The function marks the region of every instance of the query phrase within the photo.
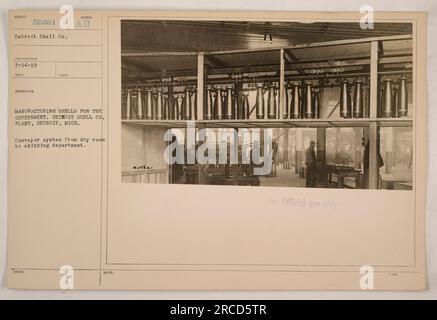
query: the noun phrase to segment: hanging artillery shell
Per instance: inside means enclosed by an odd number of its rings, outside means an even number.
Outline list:
[[[146,106],[145,104],[146,110],[146,114],[145,116],[147,120],[153,119],[154,112],[154,108],[153,101],[152,93],[151,89],[147,89],[146,92]]]
[[[271,85],[270,85],[268,93],[267,106],[267,115],[268,119],[276,119],[276,113],[277,105],[276,101],[275,88],[273,84]]]
[[[182,118],[182,113],[183,99],[182,95],[178,95],[175,99],[174,111],[175,113],[175,120],[181,120]]]
[[[319,93],[315,91],[314,90],[312,100],[313,118],[317,118],[316,119],[320,118],[320,106]]]
[[[238,94],[234,90],[233,98],[233,102],[232,109],[233,119],[238,119],[240,115],[239,113],[240,107],[240,103],[241,97],[236,95]]]
[[[290,114],[289,101],[288,95],[289,91],[286,86],[284,89],[284,98],[285,100],[283,104],[284,108],[282,115],[283,120],[284,119],[288,119]]]
[[[392,96],[393,104],[393,117],[395,117],[395,118],[399,117],[399,97],[399,88],[395,86],[393,86],[393,98]]]
[[[228,88],[227,91],[225,107],[225,119],[233,119],[233,106],[234,102],[232,88]]]
[[[219,120],[223,119],[223,102],[222,91],[220,87],[217,90],[216,97],[214,103],[214,118]]]
[[[345,79],[342,83],[340,97],[340,113],[341,117],[346,118],[350,118],[351,116],[351,100],[348,89],[348,83]]]
[[[158,120],[162,120],[163,118],[163,102],[162,91],[160,90],[158,90],[156,98],[156,106],[155,111],[156,109],[155,119]]]
[[[163,96],[163,119],[170,119],[169,103],[168,99],[169,101],[168,97]]]
[[[264,119],[264,113],[265,115],[264,108],[264,98],[263,89],[261,84],[259,84],[257,88],[256,105],[256,118],[259,119]]]
[[[142,119],[144,118],[143,107],[142,97],[142,93],[141,89],[138,89],[137,92],[137,119]]]
[[[186,88],[184,92],[183,112],[183,119],[186,120],[191,120],[191,99],[190,92],[188,88]]]
[[[305,108],[305,118],[313,118],[314,113],[313,112],[312,93],[312,87],[310,83],[308,83],[306,84],[304,104]]]
[[[174,98],[173,94],[168,94],[166,101],[167,101],[167,120],[174,120],[175,117],[174,112]]]
[[[290,103],[290,111],[291,115],[290,115],[292,119],[296,119],[300,118],[300,110],[301,106],[300,99],[299,87],[297,84],[293,84],[292,86],[292,90],[291,95],[292,95]]]
[[[300,108],[299,115],[300,113],[300,118],[305,118],[305,111],[306,93],[306,85],[303,83],[302,82],[300,93],[301,93],[300,98]]]
[[[246,98],[246,94],[248,93],[243,92],[240,97],[238,107],[238,119],[246,119],[247,115],[248,111],[247,113]]]
[[[354,95],[353,112],[353,117],[356,118],[362,118],[363,116],[364,105],[363,102],[363,94],[362,85],[361,81],[357,81],[355,85]]]
[[[131,105],[131,90],[129,89],[127,90],[126,99],[126,108],[125,117],[126,119],[130,119],[132,118]]]
[[[406,77],[401,77],[400,81],[399,94],[399,112],[398,110],[399,117],[404,117],[408,115],[408,99],[407,90]]]
[[[386,79],[384,82],[383,98],[382,105],[382,116],[387,118],[392,117],[393,113],[393,109],[392,94],[393,96],[392,89],[392,84],[390,79]]]
[[[235,102],[234,107],[235,105],[235,111],[234,118],[237,119],[244,119],[244,111],[242,107],[243,101],[243,93],[239,93],[241,94],[237,97],[238,96],[234,96]]]
[[[241,119],[249,119],[249,95],[248,93],[244,93],[242,98],[241,109],[242,110],[241,113],[242,116]]]
[[[193,89],[193,90],[190,96],[191,101],[190,108],[190,120],[197,120],[197,94],[196,89]]]
[[[211,120],[213,117],[213,105],[214,105],[212,93],[210,88],[207,88],[206,95],[207,102],[206,107],[205,114],[204,116],[205,120]]]

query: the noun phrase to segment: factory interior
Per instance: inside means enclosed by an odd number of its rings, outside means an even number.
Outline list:
[[[413,190],[413,120],[414,116],[413,55],[412,25],[407,23],[374,23],[374,30],[362,29],[358,23],[321,22],[307,23],[292,22],[196,21],[164,21],[122,20],[121,25],[121,180],[128,183],[190,184],[280,187],[300,187]],[[196,130],[207,129],[217,137],[209,142],[218,148],[230,142],[219,135],[224,131],[239,138],[236,149],[237,162],[225,161],[169,163],[164,158],[170,144],[177,144],[187,160],[188,156],[188,124],[194,124]],[[271,170],[264,175],[255,174],[255,169],[263,164],[242,161],[242,153],[253,148],[242,137],[245,132],[260,132],[262,147],[266,131],[271,135]],[[171,140],[163,139],[169,128],[183,133]],[[265,151],[261,146],[260,155],[268,162]],[[310,147],[314,141],[314,153]]]

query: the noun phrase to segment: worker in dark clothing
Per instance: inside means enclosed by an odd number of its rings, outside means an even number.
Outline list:
[[[370,150],[369,147],[369,141],[365,142],[365,138],[363,136],[362,140],[362,144],[365,145],[364,148],[362,164],[363,168],[363,177],[362,186],[365,190],[369,188],[369,166],[370,168],[369,161]],[[379,137],[378,139],[377,146],[378,168],[380,168],[384,165],[384,161],[380,153],[380,148]]]
[[[310,141],[310,143],[309,147],[306,151],[306,162],[305,160],[306,168],[306,187],[316,187],[316,157],[314,149],[315,145],[315,141]]]

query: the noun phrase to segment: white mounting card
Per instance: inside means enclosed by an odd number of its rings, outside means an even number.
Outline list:
[[[62,10],[13,10],[9,12],[9,144],[8,177],[8,287],[21,289],[298,290],[426,290],[426,182],[427,150],[426,14],[418,12],[341,12],[275,12],[101,11],[75,10],[68,6]]]

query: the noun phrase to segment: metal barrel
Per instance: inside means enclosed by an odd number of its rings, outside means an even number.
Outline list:
[[[150,88],[146,90],[146,114],[145,116],[147,120],[153,119],[154,112],[153,109],[154,108],[153,103],[153,98],[151,89]]]
[[[399,94],[399,112],[398,110],[399,117],[404,117],[408,115],[408,99],[407,90],[406,77],[401,77],[400,81]]]
[[[356,118],[362,118],[363,116],[364,107],[363,102],[363,97],[362,82],[358,80],[355,84],[354,96],[353,105],[353,117]]]
[[[300,99],[299,87],[297,84],[293,84],[292,87],[292,91],[291,93],[292,95],[290,103],[290,109],[291,117],[292,119],[296,119],[300,118],[300,110],[301,106]]]
[[[312,88],[311,83],[307,82],[305,86],[306,87],[305,92],[304,106],[305,118],[313,118],[313,113],[312,92]]]
[[[162,120],[163,118],[163,102],[162,91],[159,89],[157,93],[156,100],[156,106],[155,111],[156,109],[155,119],[158,120]]]
[[[264,119],[264,97],[262,84],[258,84],[257,90],[256,103],[256,118],[259,119]]]
[[[143,106],[142,94],[142,90],[140,88],[138,89],[137,90],[137,119],[144,119]]]
[[[312,100],[313,118],[317,118],[316,119],[320,118],[320,103],[319,92],[318,92],[314,90]]]
[[[386,118],[392,117],[393,113],[393,109],[392,96],[393,95],[392,90],[392,83],[391,79],[385,79],[384,82],[383,98],[382,105],[382,116]]]
[[[191,115],[191,102],[190,91],[187,87],[184,92],[183,111],[183,119],[186,120],[191,120],[190,113]]]
[[[213,104],[214,106],[213,98],[211,90],[212,89],[208,87],[206,92],[206,96],[207,102],[205,112],[205,117],[204,115],[205,120],[211,120],[213,117]]]
[[[225,107],[225,119],[232,119],[233,117],[233,104],[234,102],[232,88],[228,86],[227,91]]]
[[[340,113],[341,117],[346,118],[350,118],[351,116],[351,101],[348,89],[348,84],[347,80],[343,80],[342,83],[340,97]]]
[[[126,110],[125,117],[126,119],[130,119],[132,118],[131,105],[131,91],[129,88],[127,91],[126,97]]]
[[[277,106],[276,101],[275,88],[273,84],[272,83],[269,87],[268,93],[267,106],[267,115],[268,119],[276,119],[276,112]]]
[[[223,119],[223,101],[222,90],[219,86],[217,89],[216,97],[214,103],[214,118],[219,120]]]

